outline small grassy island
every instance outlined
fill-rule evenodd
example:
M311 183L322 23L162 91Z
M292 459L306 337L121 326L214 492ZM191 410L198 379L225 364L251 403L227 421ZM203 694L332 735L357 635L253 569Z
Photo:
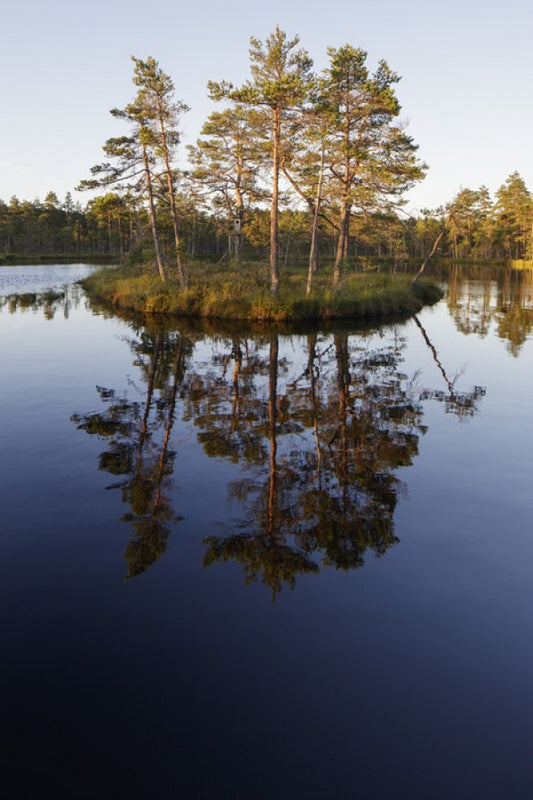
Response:
M293 269L284 273L278 296L271 294L268 276L268 264L247 262L237 266L230 264L223 265L189 264L186 288L172 280L162 281L158 277L142 268L129 266L99 270L83 281L84 286L91 296L116 308L150 314L271 322L326 321L336 319L364 320L408 316L419 311L425 305L435 303L443 296L438 286L430 281L419 281L410 287L412 276L387 274L377 271L346 272L338 285L334 286L328 268L316 275L310 294L305 294L306 278L304 271Z
M328 49L329 67L315 75L310 55L278 27L264 40L250 38L250 78L239 87L225 80L208 82L209 97L222 109L211 113L195 146L188 146L191 169L181 173L173 166L180 137L180 115L189 108L175 97L173 79L163 71L156 60L133 57L135 100L110 113L128 125L128 135L108 139L103 146L106 160L91 167L91 178L80 181L78 190L114 189L98 203L111 251L114 218L125 197L136 210L121 222L120 232L130 231L129 248L121 240L121 255L142 248L149 230L153 248L148 259L146 249L136 270L133 266L98 272L84 283L91 296L122 309L151 314L260 322L292 322L375 319L408 316L441 296L436 286L366 268L353 255L354 219L366 229L365 237L402 205L402 195L424 177L427 167L417 157L417 146L399 122L400 106L394 90L399 77L382 59L374 73L366 66L367 52L351 45ZM209 240L216 239L215 257L200 229L201 212L212 210ZM401 222L399 232L405 256L410 232ZM253 251L269 256L268 266L248 255ZM369 241L357 255L370 255L373 248ZM294 269L289 265L308 260L308 269ZM332 268L323 262L325 254L334 261ZM227 241L225 254L218 251L223 239ZM193 259L206 256L211 265Z

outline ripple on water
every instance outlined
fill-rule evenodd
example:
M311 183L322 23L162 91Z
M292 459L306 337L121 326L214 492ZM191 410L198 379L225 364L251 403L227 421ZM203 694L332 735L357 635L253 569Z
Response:
M95 265L83 264L52 264L46 265L3 266L0 270L0 297L15 294L36 294L44 292L61 290L67 285L82 279L99 267Z

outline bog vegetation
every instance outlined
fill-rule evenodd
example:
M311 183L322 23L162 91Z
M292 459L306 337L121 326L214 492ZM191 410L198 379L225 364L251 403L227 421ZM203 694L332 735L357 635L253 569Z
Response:
M225 81L208 83L209 96L216 105L203 127L196 143L187 148L188 161L183 168L185 152L178 153L180 120L189 108L175 96L174 82L154 58L132 58L135 94L128 104L110 112L124 123L124 135L108 139L103 146L105 158L77 188L93 193L84 207L69 194L62 201L51 191L44 200L0 202L0 259L59 256L127 260L131 272L114 276L104 294L118 298L144 297L145 308L158 296L158 308L189 309L221 309L226 302L250 309L258 301L276 317L279 302L294 304L321 294L326 308L341 304L365 283L381 292L386 281L368 274L383 260L396 263L412 259L422 261L431 253L458 258L533 260L533 200L522 178L516 171L506 179L493 198L485 187L461 190L446 206L411 217L402 210L404 193L425 175L427 168L417 157L417 146L402 125L395 88L400 78L384 60L371 70L364 50L348 45L328 49L329 64L317 74L309 54L278 28L264 40L250 39L250 75L239 87ZM137 277L132 278L131 266L137 266Z

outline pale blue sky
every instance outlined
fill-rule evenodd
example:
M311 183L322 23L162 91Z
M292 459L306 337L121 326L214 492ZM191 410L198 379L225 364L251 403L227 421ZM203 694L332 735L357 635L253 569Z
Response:
M176 83L176 95L193 109L183 119L183 144L192 143L213 106L207 99L206 82L225 78L238 84L248 76L248 48L250 34L264 40L277 24L291 36L297 33L319 69L326 65L326 47L348 43L367 49L371 68L383 57L403 77L397 89L409 131L420 147L419 154L430 166L428 176L410 195L410 206L415 209L448 201L462 187L476 188L485 183L493 193L512 171L518 170L533 190L532 126L533 40L533 5L527 1L456 0L436 5L418 0L384 0L372 4L348 0L308 0L297 4L276 0L260 5L242 0L190 2L162 0L95 0L83 6L64 0L28 0L11 5L2 12L2 45L0 49L0 98L3 113L0 128L0 198L7 201L11 195L31 199L53 189L62 199L102 156L101 146L107 137L125 132L120 123L110 117L109 108L126 104L134 93L130 55L155 57Z

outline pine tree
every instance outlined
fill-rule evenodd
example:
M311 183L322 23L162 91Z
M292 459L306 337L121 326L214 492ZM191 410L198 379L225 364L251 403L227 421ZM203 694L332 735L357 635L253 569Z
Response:
M366 211L387 207L387 200L396 199L416 181L423 178L425 167L416 160L416 145L396 121L401 109L393 88L400 78L382 59L374 74L370 74L366 64L367 53L360 48L345 45L339 48L328 48L330 63L320 79L320 92L329 110L331 147L326 158L329 196L337 202L339 209L339 236L335 262L334 283L339 281L342 260L347 258L351 215L354 206Z
M208 84L211 98L217 100L228 99L238 104L264 110L268 118L270 127L270 158L272 169L272 180L270 230L270 287L273 295L277 295L279 290L279 190L280 168L285 144L286 128L294 111L308 100L313 81L311 70L312 62L306 51L298 48L299 36L289 39L284 31L277 27L264 42L253 37L250 40L251 79L238 88L226 82Z
M213 197L215 207L222 206L230 221L233 233L233 251L235 259L240 262L242 258L243 231L247 212L251 203L264 198L265 192L260 189L258 182L258 176L261 163L262 151L261 147L265 140L264 117L253 109L241 105L240 107L213 112L204 124L196 146L189 146L189 157L193 165L192 178L200 187L204 194Z
M174 234L178 280L182 289L186 284L186 276L181 257L181 246L175 187L175 171L171 165L180 137L178 127L180 115L190 109L182 102L174 99L174 84L170 76L163 72L155 59L150 57L145 61L131 56L134 63L134 84L139 87L138 93L129 108L131 113L138 118L142 118L145 131L150 133L146 140L155 157L162 161L163 169L162 174L165 184L170 207Z

